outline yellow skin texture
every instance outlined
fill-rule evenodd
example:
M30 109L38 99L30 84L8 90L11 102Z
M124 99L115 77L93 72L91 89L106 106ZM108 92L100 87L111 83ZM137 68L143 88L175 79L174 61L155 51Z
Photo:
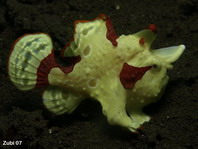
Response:
M54 73L62 73L62 78L61 83L57 85L63 87L67 91L74 94L81 94L79 100L82 100L88 97L95 99L101 103L103 112L110 124L114 124L122 126L134 131L142 124L146 121L149 121L150 118L142 112L142 108L146 105L156 100L167 83L168 79L166 72L167 68L171 68L171 65L167 62L161 60L154 55L150 49L150 45L156 35L150 30L145 30L136 34L126 36L122 35L117 40L118 46L113 46L111 42L106 37L107 30L104 20L95 20L97 21L86 23L81 23L77 24L75 39L73 44L76 44L74 51L74 56L81 55L81 62L76 64L73 71L67 75L65 75L58 69L51 69L52 77L49 76L50 84L55 85L57 81L53 79ZM158 68L153 68L147 72L142 79L138 81L133 89L125 89L120 81L119 75L124 63L138 67L149 66L156 64ZM147 42L143 45L139 44L140 37L144 37ZM86 34L82 31L86 30ZM128 112L129 116L127 115L126 111Z
M128 129L133 132L134 132L145 122L150 120L150 117L142 112L142 108L160 98L168 81L167 70L168 69L172 68L171 63L177 60L183 52L185 47L182 45L175 47L166 48L166 53L164 49L159 49L158 51L150 49L151 44L157 35L150 30L144 30L137 33L125 36L125 35L120 36L117 40L118 45L113 47L112 43L106 38L107 29L104 19L96 19L95 21L84 23L78 23L75 28L76 32L74 36L74 40L65 52L63 56L76 56L80 55L81 61L75 65L73 71L66 75L59 67L52 68L48 76L50 86L46 90L43 95L44 103L47 109L57 114L70 113L85 99L89 98L97 100L101 103L103 114L106 116L109 123L115 125L119 125ZM122 69L124 63L137 67L151 66L155 65L158 67L153 67L145 73L141 80L138 80L132 89L125 89L120 81L119 75ZM37 35L29 36L29 38L35 38L33 36L42 36L40 39L51 44L51 39L46 35L39 34ZM140 38L144 38L146 43L142 44L139 43ZM27 90L25 87L21 88L18 85L18 89ZM16 82L14 78L10 75L12 81ZM49 48L45 50L49 54ZM24 39L24 42L28 40L30 39ZM25 86L21 82L21 86ZM10 61L15 61L11 59Z

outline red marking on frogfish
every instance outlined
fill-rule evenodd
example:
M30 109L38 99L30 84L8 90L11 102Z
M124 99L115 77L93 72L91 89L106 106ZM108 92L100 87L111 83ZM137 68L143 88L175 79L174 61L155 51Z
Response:
M117 46L117 44L118 44L116 40L119 37L116 34L115 30L114 29L111 21L109 17L108 17L104 14L99 14L99 16L94 19L90 20L76 20L74 23L74 29L75 29L78 23L85 23L92 22L96 20L101 19L105 21L106 23L107 30L106 37L112 44L113 46ZM65 48L61 50L61 56L64 57L64 53L66 49L66 48L70 46L70 43L75 39L73 39L64 47Z
M76 60L73 61L73 62L74 63L69 66L64 66L66 67L61 66L58 64L56 62L54 54L54 51L52 51L52 53L47 56L47 57L42 60L37 70L37 80L36 87L40 87L42 86L49 85L48 76L49 72L50 74L51 69L57 67L61 69L65 74L67 74L71 72L72 72L73 68L76 63L80 61L79 58L75 57L79 60L74 61Z
M107 39L110 40L113 46L117 46L117 44L118 44L116 40L118 37L116 34L116 33L114 29L111 21L109 17L105 16L104 14L100 14L98 18L103 19L105 21L106 21L107 32L106 35Z
M139 40L139 44L142 45L144 45L145 41L145 39L144 38L140 38Z
M151 66L141 67L136 67L129 65L126 63L125 62L119 76L120 78L120 80L122 84L125 89L129 89L133 88L136 82L141 79L146 72L151 68Z
M155 24L150 24L148 28L149 29L153 32L156 33L157 32L157 28Z
M52 51L52 53L47 56L47 57L42 60L37 70L37 81L36 86L38 87L46 85L49 85L48 78L48 74L49 74L51 69L55 67L58 67L58 65L55 60L54 54Z

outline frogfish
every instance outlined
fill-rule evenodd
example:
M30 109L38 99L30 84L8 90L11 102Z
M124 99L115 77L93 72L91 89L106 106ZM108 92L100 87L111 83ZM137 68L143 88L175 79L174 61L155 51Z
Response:
M45 33L26 34L16 40L12 46L8 62L8 74L11 81L18 89L24 91L33 89L37 87L46 87L42 95L43 103L48 110L58 115L65 113L71 114L84 99L93 99L98 101L101 105L103 114L107 117L108 123L112 125L118 125L131 131L136 132L144 122L148 122L151 117L143 112L143 108L149 104L157 101L162 95L168 82L167 70L174 68L172 64L181 56L185 49L184 45L175 46L157 49L152 49L151 45L156 37L156 27L153 23L146 29L133 34L118 36L113 28L111 20L106 15L102 14L92 20L79 20L75 22L75 31L73 40L64 47L60 52L60 56L67 65L61 65L57 60L54 53L53 44L49 35Z

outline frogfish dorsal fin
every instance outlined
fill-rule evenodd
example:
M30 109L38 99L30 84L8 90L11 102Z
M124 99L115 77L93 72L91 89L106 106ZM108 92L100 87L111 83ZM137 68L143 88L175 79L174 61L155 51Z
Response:
M132 35L134 36L140 40L144 40L145 43L149 50L151 46L151 45L155 39L157 35L156 33L149 29L145 29L145 30L140 31Z

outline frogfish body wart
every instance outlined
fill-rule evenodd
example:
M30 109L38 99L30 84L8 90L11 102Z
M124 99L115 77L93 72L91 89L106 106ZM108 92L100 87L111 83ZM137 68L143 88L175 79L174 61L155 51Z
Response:
M92 21L76 21L74 39L61 51L61 55L66 61L70 61L70 65L66 66L62 66L57 63L54 55L52 42L50 36L44 33L26 34L15 41L8 62L8 73L11 80L16 87L21 90L29 90L38 87L48 86L43 95L43 102L46 108L56 114L72 113L83 100L89 98L94 99L100 102L102 107L102 111L110 124L117 125L127 128L134 133L144 122L151 120L149 116L142 112L142 108L149 104L158 100L162 94L168 81L167 70L173 67L171 63L175 62L181 55L185 49L184 45L170 47L155 50L151 48L151 44L156 37L155 26L152 24L152 28L143 30L134 34L117 36L112 26L110 19L104 15L101 15Z

